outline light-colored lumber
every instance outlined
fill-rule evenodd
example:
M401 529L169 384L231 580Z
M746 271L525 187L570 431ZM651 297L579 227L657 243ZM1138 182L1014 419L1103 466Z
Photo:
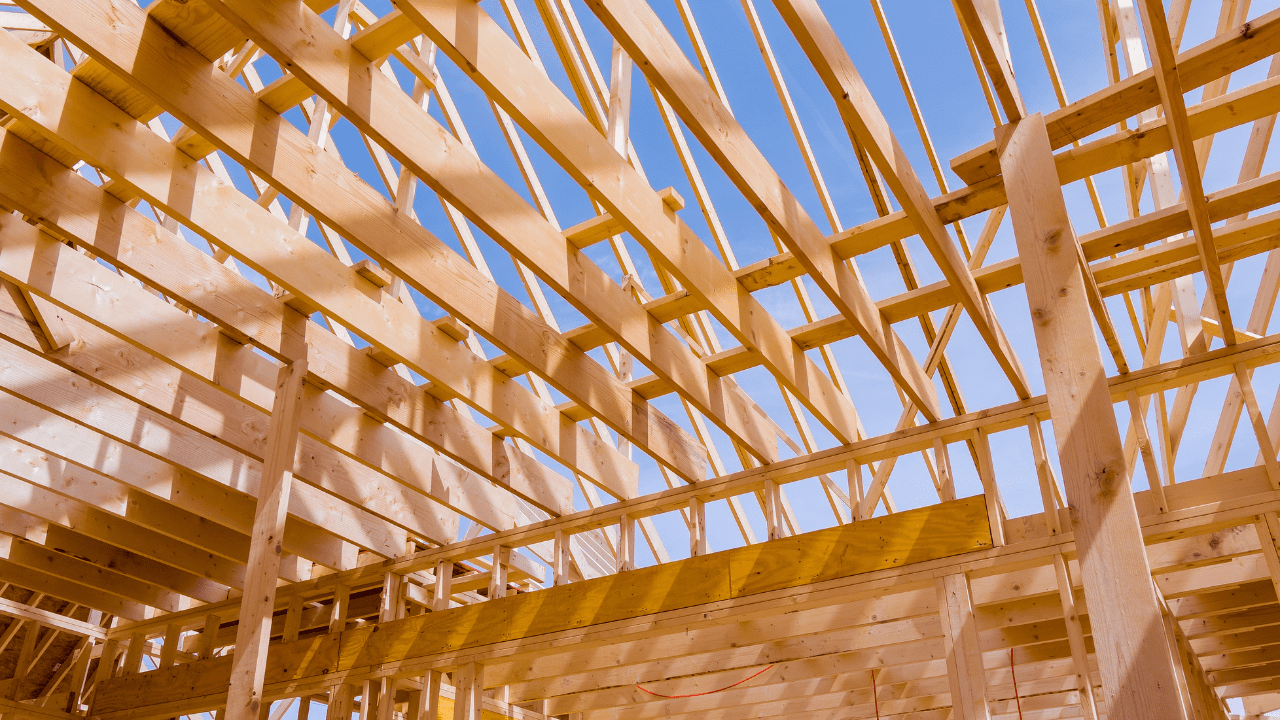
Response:
M1103 373L1096 339L1091 326L1073 231L1053 169L1049 142L1042 117L1032 116L999 134L1001 166L1007 184L1019 252L1027 264L1024 272L1050 405L1055 407L1054 426L1071 512L1073 531L1081 545L1081 570L1086 592L1092 597L1091 625L1110 641L1098 651L1108 712L1129 717L1184 718L1180 701L1168 691L1178 685L1171 656L1161 636L1163 625L1156 600L1147 581L1150 573L1142 548L1136 510L1128 491L1128 475L1116 420L1101 383Z
M274 608L274 593L292 481L291 459L297 445L304 382L307 374L307 362L304 356L282 367L277 381L263 467L263 473L255 511L244 597L241 609L226 715L231 720L254 720L262 705L261 687L265 676L271 612Z

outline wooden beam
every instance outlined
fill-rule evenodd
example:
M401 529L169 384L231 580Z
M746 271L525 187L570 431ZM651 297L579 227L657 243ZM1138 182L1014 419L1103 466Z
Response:
M1162 0L1138 0L1157 85L1166 116L1174 154L1197 246L1208 292L1213 298L1216 315L1225 345L1233 345L1236 341L1236 330L1231 318L1222 271L1207 210L1202 177L1189 126L1184 95L1185 91L1177 65L1176 52L1171 41Z
M1101 358L1093 328L1072 229L1058 182L1043 118L1037 115L999 131L998 144L1025 280L1064 477L1085 588L1088 597L1109 715L1131 718L1182 718L1184 709L1171 689L1178 686L1172 659L1163 638L1163 626L1146 559L1119 432L1106 389Z
M284 529L292 482L293 459L298 440L303 387L307 372L307 361L304 355L282 367L277 381L264 460L262 478L255 511L244 597L242 602L227 707L227 720L258 720L267 661L267 652Z
M894 331L885 322L859 279L846 264L834 256L822 233L729 111L687 59L648 5L607 0L593 0L587 4L593 10L708 151L758 211L841 314L927 419L937 420L939 409L934 386Z
M43 625L76 635L98 639L105 639L107 633L102 627L72 618L66 615L36 608L29 605L0 597L0 614L7 615L14 618L37 621Z
M999 0L955 0L955 7L960 20L966 27L975 45L1008 122L1016 122L1026 115L1027 111L1015 81L1006 30L1003 21Z

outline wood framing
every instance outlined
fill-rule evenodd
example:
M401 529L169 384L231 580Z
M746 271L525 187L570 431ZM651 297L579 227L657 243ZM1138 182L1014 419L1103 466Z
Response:
M913 718L1219 718L1280 708L1280 342L1272 327L1280 276L1280 173L1264 174L1280 100L1280 15L1239 0L1096 0L1100 44L1060 36L1074 4L959 0L944 14L886 2L565 0L0 0L0 718L234 720L737 720ZM1077 75L1100 58L1106 74Z

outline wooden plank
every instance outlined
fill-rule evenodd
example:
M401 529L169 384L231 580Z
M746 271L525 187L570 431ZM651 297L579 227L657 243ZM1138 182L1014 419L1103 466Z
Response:
M269 407L272 401L270 378L276 365L220 334L215 326L201 323L48 236L39 237L35 228L11 219L0 222L0 271L31 291L60 301L100 324L119 324L124 317L147 316L154 321L144 329L127 324L124 339L142 347L119 347L121 339L72 315L67 322L76 329L81 344L58 359L62 365L96 379L120 393L206 433L251 456L263 457L268 416L252 406ZM351 462L359 446L348 442L345 456L322 442L322 438L304 437L293 465L294 471L312 483L426 537L445 542L456 537L457 523L448 511L389 477ZM338 403L324 402L312 394L305 406L323 421ZM214 381L219 379L251 396L252 404L240 402ZM133 372L152 381L140 387L119 381ZM204 377L208 386L190 385L182 369ZM146 353L164 356L178 369Z
M998 134L1002 171L1005 176L1020 256L1025 260L1024 273L1064 477L1074 533L1080 545L1081 570L1097 643L1108 715L1138 718L1184 718L1180 700L1168 690L1177 686L1176 672L1162 635L1162 618L1152 587L1135 506L1132 501L1120 434L1106 389L1100 353L1093 329L1072 230L1057 180L1044 121L1037 114Z
M37 621L43 625L81 636L99 639L105 639L106 633L102 627L57 613L39 609L35 607L0 597L0 614L7 615L11 617Z
M936 579L936 589L943 627L952 703L958 720L986 720L990 717L987 697L986 680L981 651L978 642L978 629L973 613L973 605L967 577L962 573L945 575Z
M257 720L261 705L276 584L292 481L293 458L297 446L304 384L307 373L307 363L304 350L302 356L280 369L271 416L254 519L247 573L233 660L227 710L228 720ZM298 315L295 322L302 324L304 319Z
M962 23L966 26L994 88L1008 122L1016 122L1026 115L1027 111L1015 80L1006 32L998 0L956 0L955 7Z

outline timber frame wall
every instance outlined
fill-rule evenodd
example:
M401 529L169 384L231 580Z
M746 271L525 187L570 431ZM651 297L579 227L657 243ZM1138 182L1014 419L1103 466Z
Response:
M1212 40L1182 47L1192 0L1095 0L1109 85L1070 103L1035 0L1024 0L1059 106L1028 108L1016 81L1003 15L1017 0L952 0L992 121L992 139L953 159L944 173L880 0L869 0L880 26L855 39L838 34L815 0L771 1L831 98L879 217L844 226L754 0L740 2L790 128L823 217L809 214L740 123L722 82L689 0L674 0L682 27L668 28L645 0L394 0L262 0L0 0L0 718L432 719L1059 718L1225 719L1234 697L1255 717L1280 706L1280 397L1265 411L1253 374L1280 361L1280 335L1268 335L1280 279L1280 177L1262 172L1280 102L1280 11L1251 12L1249 0L1222 0ZM857 343L902 400L894 432L868 437L837 359L841 340ZM631 137L631 93L649 89L693 197L651 186ZM778 254L741 266L698 163L720 172L769 227ZM871 38L887 47L915 126L892 129L845 48ZM1016 400L984 409L967 405L947 348L963 319L979 353ZM1218 132L1250 128L1237 183L1206 195L1202 173ZM1037 357L1019 359L987 295L1005 289L1026 301ZM537 170L552 162L588 195L592 216L565 228ZM888 485L897 460L918 454L925 472L915 479L938 503L900 512ZM445 83L464 74L486 98L497 125L473 135ZM854 261L887 248L906 291L874 299ZM787 494L794 482L821 488L831 527L805 532ZM1200 478L1173 477L1181 440L1196 427L1214 435ZM786 329L755 293L789 284L808 324ZM791 417L771 418L735 375L754 369L777 389ZM707 504L724 502L742 546L711 552ZM997 478L992 436L1026 447L1031 473ZM1101 229L1077 235L1062 188L1082 182ZM918 133L941 195L933 198L894 134ZM1109 223L1094 179L1120 173L1128 217ZM1227 294L1235 262L1262 270L1250 309ZM453 236L441 239L416 216L419 191L437 200ZM1001 492L1032 486L1041 511L1012 518ZM688 528L689 556L672 560L659 525ZM1202 382L1228 385L1220 411L1192 407ZM479 158L507 152L525 185L517 189ZM1010 260L986 261L1006 216L1017 246ZM609 65L598 64L587 39L602 26L614 42ZM971 461L983 493L957 493L957 464ZM1230 91L1231 75L1269 61L1265 80ZM1236 438L1259 451L1251 465L1227 469ZM587 324L564 329L552 309L568 304ZM370 159L379 177L366 182L343 156ZM504 253L516 272L501 284L488 262ZM914 353L899 332L918 325L928 351ZM929 253L922 276L907 249L917 240ZM621 277L595 262L607 245ZM1045 391L1027 375L1037 360Z

